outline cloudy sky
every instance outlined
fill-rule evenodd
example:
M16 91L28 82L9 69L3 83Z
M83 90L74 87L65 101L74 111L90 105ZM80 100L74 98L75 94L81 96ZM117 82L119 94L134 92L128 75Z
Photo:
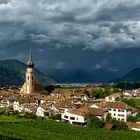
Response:
M125 72L137 67L140 67L140 0L70 0L0 0L0 59L15 59L26 62L29 49L32 48L35 65L41 70L45 72L49 69L107 69L111 71Z

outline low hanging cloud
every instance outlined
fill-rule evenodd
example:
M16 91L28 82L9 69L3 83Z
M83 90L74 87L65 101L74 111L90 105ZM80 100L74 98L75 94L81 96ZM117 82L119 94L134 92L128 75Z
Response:
M37 44L44 46L44 45L53 48L72 47L81 46L81 49L84 50L90 49L96 51L112 51L121 49L136 48L140 48L140 1L138 0L120 0L80 0L78 1L72 0L24 0L0 0L0 43L2 47L14 42L23 41L29 40ZM45 47L42 48L45 49Z

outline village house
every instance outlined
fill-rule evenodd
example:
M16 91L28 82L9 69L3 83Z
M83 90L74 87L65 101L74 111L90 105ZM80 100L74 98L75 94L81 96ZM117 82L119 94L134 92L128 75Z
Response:
M85 94L78 92L74 92L74 90L69 91L71 90L60 90L62 91L58 90L55 90L49 95L57 97L62 97L62 96L66 98L64 99L77 99L84 100L88 100L87 94L86 96Z
M109 102L105 103L98 103L91 106L91 107L96 108L100 108L105 110L108 111L108 112L111 116L112 118L117 120L126 122L127 121L127 117L130 116L136 116L137 112L137 109L134 108L129 106L122 102Z
M121 93L113 93L115 94L111 94L110 96L105 97L105 101L107 102L111 102L120 101L121 99Z
M108 103L106 107L107 110L108 108L108 111L111 115L112 118L118 120L126 122L127 121L127 117L130 116L136 116L137 112L136 113L137 110L136 109L126 105L125 103L121 102L115 102L113 103Z
M139 97L140 95L140 88L132 90L134 93L134 95Z
M7 108L11 105L10 104L9 100L5 97L4 98L3 97L1 101L0 99L0 108Z
M76 106L73 102L72 100L59 100L61 101L57 101L54 105L53 103L51 108L55 114L60 114L64 113L66 109L69 109L76 108Z
M26 104L22 104L20 107L21 110L19 111L24 112L35 114L37 109L37 106L35 104L29 103L24 103Z
M87 120L86 121L84 115L86 114L77 110L68 110L64 112L61 116L62 121L66 121L70 123L71 124L75 123L80 124L86 124Z
M92 108L87 106L85 106L77 109L71 109L65 110L65 112L61 115L61 119L64 121L70 122L70 124L85 124L87 123L86 116L85 118L86 114L92 114L99 118L99 119L103 119L104 117L104 120L107 114L105 110L96 108Z
M24 97L22 96L19 97L14 99L16 100L13 102L13 110L16 111L23 112L27 110L31 110L31 108L33 108L38 105L37 100L36 99L32 97L33 98L26 96Z
M14 102L16 96L17 98L18 94L14 92L9 92L5 91L7 92L0 92L0 107L3 108L12 107L13 106L13 102Z
M126 97L133 98L131 97L136 97L137 95L137 93L131 90L124 90L123 92L123 96Z
M31 103L28 102L23 102L15 101L13 104L13 110L15 111L22 112L26 112L30 113L34 112L33 109L34 111L37 105L34 103L29 102Z
M42 104L42 105L37 108L36 115L40 117L45 117L47 115L45 114L50 115L51 115L51 104L45 103Z

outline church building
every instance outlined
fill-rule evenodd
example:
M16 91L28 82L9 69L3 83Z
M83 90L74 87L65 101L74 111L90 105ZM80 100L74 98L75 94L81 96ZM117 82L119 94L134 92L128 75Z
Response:
M32 55L31 50L29 56L27 63L27 68L25 78L25 82L20 91L21 94L30 94L35 92L35 85L34 70L34 64L32 60Z

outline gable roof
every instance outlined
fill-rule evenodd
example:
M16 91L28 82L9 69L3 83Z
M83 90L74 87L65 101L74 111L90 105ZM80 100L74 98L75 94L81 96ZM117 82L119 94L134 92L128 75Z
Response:
M105 110L106 109L121 109L128 110L137 111L137 109L133 107L128 106L128 105L123 102L119 101L115 102L104 102L95 104L97 107Z
M87 114L91 114L97 116L103 116L105 112L105 110L98 108L92 108L88 106L86 106L76 109L70 109L66 112L68 112L72 114L84 116Z

